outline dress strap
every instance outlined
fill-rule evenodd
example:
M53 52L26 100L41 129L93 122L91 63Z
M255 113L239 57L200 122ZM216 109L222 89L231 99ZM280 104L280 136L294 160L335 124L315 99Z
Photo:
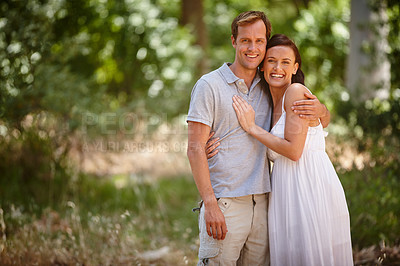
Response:
M284 106L285 97L287 90L286 90L283 96L282 101L282 115L285 111Z

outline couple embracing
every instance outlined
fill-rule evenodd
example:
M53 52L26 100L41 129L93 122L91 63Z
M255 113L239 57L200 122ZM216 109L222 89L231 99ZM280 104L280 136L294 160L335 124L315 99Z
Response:
M275 35L270 38L271 23L262 11L247 11L233 19L231 40L236 52L234 62L225 64L200 78L193 88L188 117L188 155L194 179L202 200L199 217L200 243L198 265L333 265L344 266L353 264L350 231L349 215L343 188L325 151L324 129L331 119L329 112L304 85L304 76L301 70L301 59L296 45L284 35ZM210 141L210 133L217 137ZM270 173L270 160L274 162Z

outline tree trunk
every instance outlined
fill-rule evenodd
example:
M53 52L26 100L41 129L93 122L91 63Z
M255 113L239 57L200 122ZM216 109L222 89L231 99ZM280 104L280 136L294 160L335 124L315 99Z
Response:
M351 100L355 103L361 103L369 99L377 97L383 99L388 98L390 87L390 64L387 57L388 42L387 41L388 32L387 17L384 6L380 3L376 10L372 10L367 0L351 0L351 7L350 36L350 52L348 58L346 75L346 85L350 92Z
M199 62L199 67L200 75L205 73L209 71L208 61L207 54L208 45L209 45L208 33L203 19L204 15L203 0L182 0L181 5L181 25L187 25L189 24L193 26L193 33L195 36L196 44L200 46L202 50L203 54Z

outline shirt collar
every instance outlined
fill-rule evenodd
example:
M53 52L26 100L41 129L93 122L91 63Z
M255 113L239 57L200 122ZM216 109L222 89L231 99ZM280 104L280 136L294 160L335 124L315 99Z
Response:
M231 63L225 63L220 67L220 71L222 75L228 84L230 84L234 83L240 79L240 78L235 75L230 68L229 65L231 65ZM253 87L258 84L258 83L261 79L261 78L258 71L257 71L256 75L253 80L251 87Z

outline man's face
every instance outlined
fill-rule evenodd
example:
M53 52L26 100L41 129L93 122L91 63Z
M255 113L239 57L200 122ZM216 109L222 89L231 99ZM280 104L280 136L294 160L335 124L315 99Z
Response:
M258 66L262 61L264 59L267 41L266 36L266 29L265 25L262 20L258 20L251 24L240 26L238 28L238 35L235 41L232 35L232 44L236 51L235 60L241 67L247 70L256 70Z

